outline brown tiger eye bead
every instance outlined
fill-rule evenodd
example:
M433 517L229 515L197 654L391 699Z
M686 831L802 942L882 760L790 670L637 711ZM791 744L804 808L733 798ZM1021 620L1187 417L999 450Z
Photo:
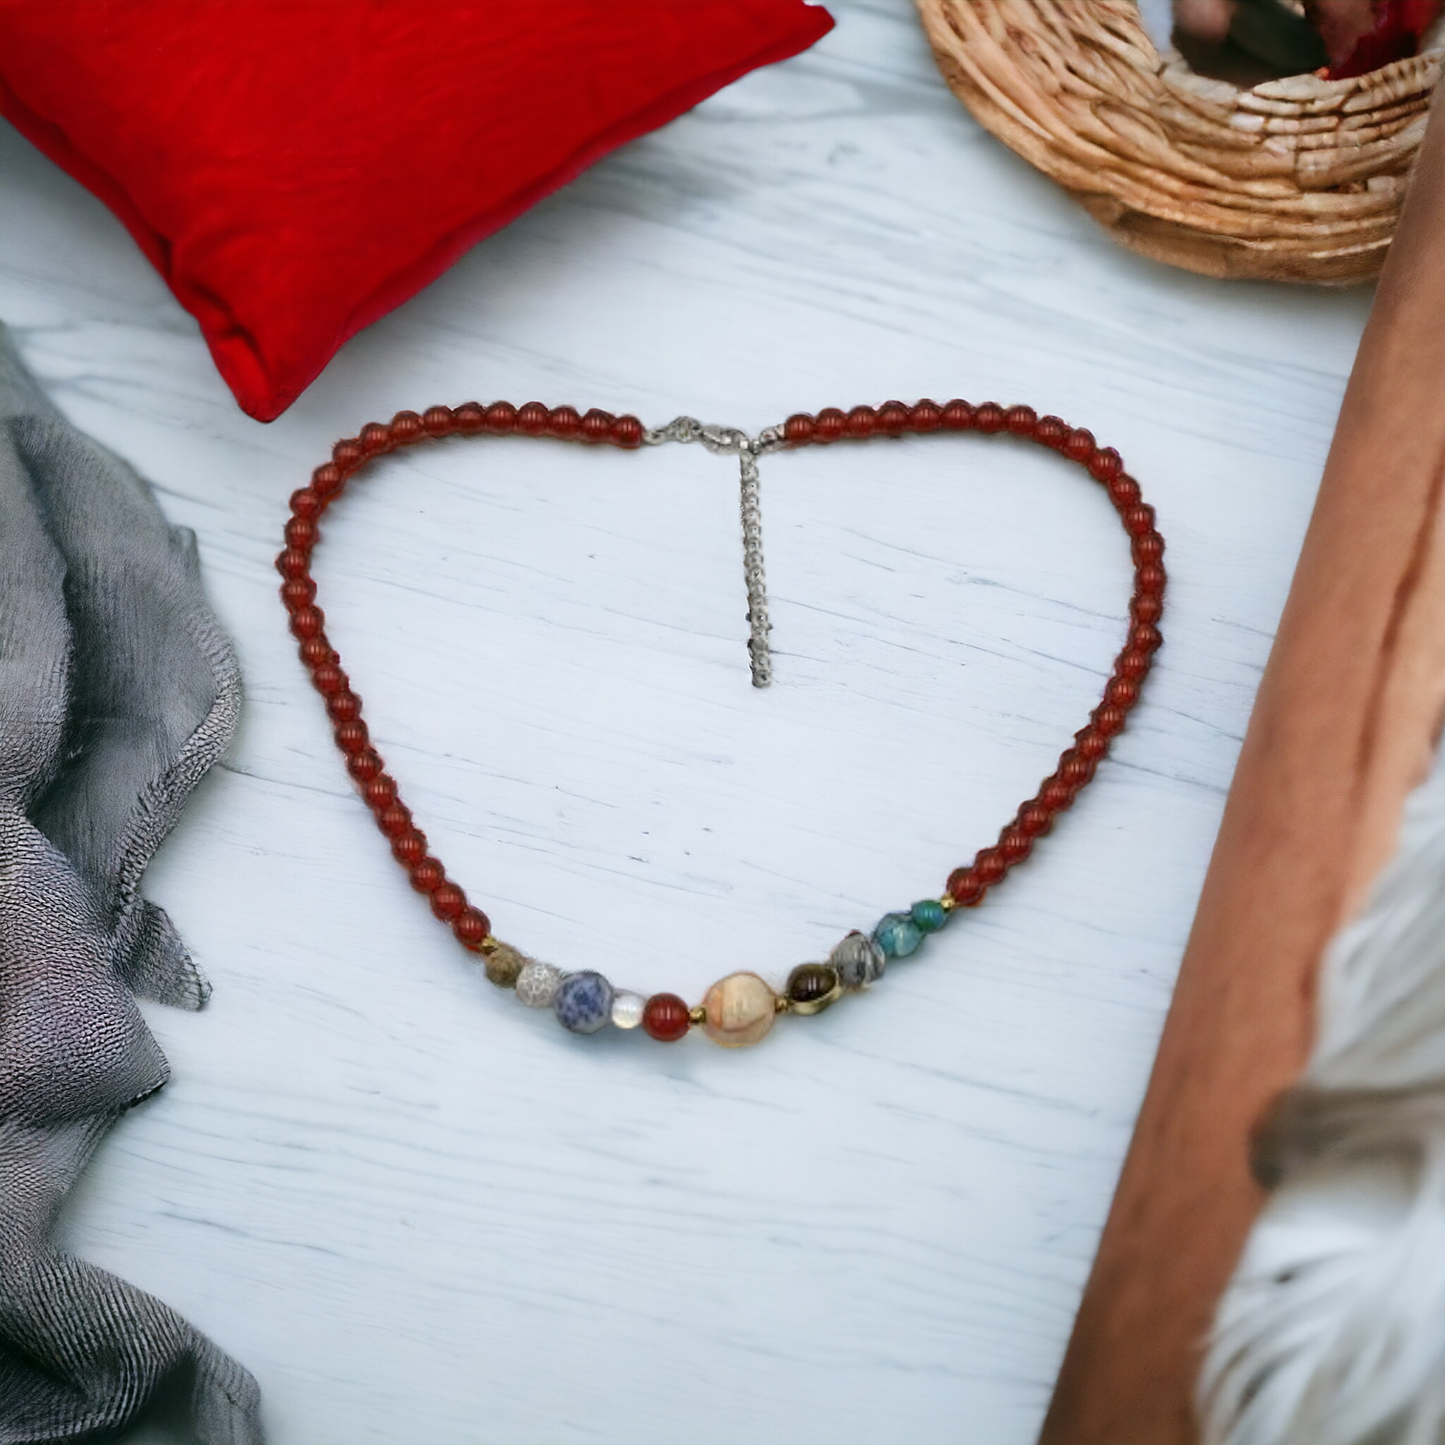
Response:
M825 1009L841 996L842 984L837 969L827 963L807 963L793 968L786 983L785 993L793 1012L803 1015L812 1015Z
M513 946L499 941L485 949L485 971L489 982L501 988L513 988L528 959Z

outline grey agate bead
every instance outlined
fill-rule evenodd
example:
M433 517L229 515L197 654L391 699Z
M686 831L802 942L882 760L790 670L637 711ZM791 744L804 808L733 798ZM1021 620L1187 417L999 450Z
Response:
M848 934L833 950L829 961L837 971L844 987L852 989L863 988L874 982L883 975L886 965L885 955L874 939L863 933L855 931Z
M516 981L515 990L518 1000L529 1008L550 1008L563 977L562 970L551 964L530 959L523 967Z
M607 978L594 971L584 971L568 975L558 986L553 1002L554 1012L564 1027L575 1033L588 1034L595 1033L611 1021L614 990Z

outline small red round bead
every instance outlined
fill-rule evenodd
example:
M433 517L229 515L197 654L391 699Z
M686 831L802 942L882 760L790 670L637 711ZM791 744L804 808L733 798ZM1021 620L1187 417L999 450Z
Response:
M847 423L847 416L839 408L825 408L815 417L814 432L814 441L821 443L830 443L844 436Z
M1053 819L1050 809L1035 801L1030 801L1020 807L1017 817L1017 826L1026 833L1032 836L1040 836L1047 832L1052 825Z
M289 547L305 551L313 546L320 535L315 523L309 518L294 516L286 523L285 536Z
M442 437L450 434L454 428L454 415L450 407L442 405L428 407L422 418L422 425L427 436L434 437Z
M1129 646L1148 653L1155 651L1162 645L1162 636L1157 628L1150 623L1140 621L1133 624L1129 636Z
M981 849L976 855L972 867L982 885L987 887L999 882L1007 871L1006 861L997 847Z
M478 402L467 402L456 408L453 417L456 429L461 435L474 435L484 431L486 423L486 411Z
M1072 749L1062 755L1057 773L1058 778L1072 789L1076 790L1084 785L1092 778L1095 768L1095 761L1080 756Z
M320 496L326 498L334 496L341 488L345 479L341 468L334 462L329 462L313 470L310 486Z
M1035 439L1043 445L1056 450L1062 449L1071 428L1058 417L1050 414L1040 418L1034 433Z
M290 499L290 508L294 515L311 519L317 517L323 509L323 500L314 489L308 487L294 491Z
M349 691L348 677L342 669L329 662L315 668L312 674L312 681L317 690L328 699L334 694Z
M1148 673L1151 663L1150 654L1138 645L1131 645L1121 652L1116 660L1114 669L1117 676L1139 681Z
M1106 703L1128 709L1137 702L1139 694L1139 685L1137 681L1124 677L1114 677L1107 683L1104 696Z
M319 637L324 629L324 615L321 609L308 605L296 609L291 615L290 630L299 639L313 639Z
M338 747L347 754L359 753L367 746L369 738L367 724L359 717L337 724L333 735Z
M1093 727L1104 736L1111 738L1123 730L1126 722L1126 712L1122 707L1112 704L1105 704L1096 709L1093 715Z
M997 846L1005 862L1011 866L1028 857L1033 848L1033 839L1028 833L1014 825L1010 825L1001 832Z
M1163 606L1161 597L1156 594L1145 594L1137 592L1130 602L1130 613L1136 622L1156 624L1162 616Z
M383 771L383 761L373 748L365 748L349 757L347 763L348 772L358 782L365 782L375 777Z
M1135 586L1138 593L1146 595L1157 595L1163 592L1166 581L1166 575L1163 568L1156 563L1147 563L1137 567L1135 575Z
M1087 465L1095 452L1095 438L1089 430L1082 428L1073 428L1065 441L1063 450L1070 459Z
M424 435L424 424L420 415L413 411L403 410L395 414L388 427L394 442L399 445L410 444Z
M412 831L412 816L409 809L399 802L392 802L377 813L378 828L389 838L398 838Z
M790 416L784 424L783 431L785 440L792 445L805 445L814 439L815 426L814 417L805 413L798 413Z
M383 773L366 782L362 789L363 798L371 809L379 811L397 799L398 793L396 782L390 775Z
M953 870L947 881L946 890L955 903L961 906L975 906L983 897L986 890L973 867L962 867Z
M289 579L283 583L280 592L288 611L310 605L316 595L316 584L310 576Z
M913 432L926 434L940 429L943 425L943 409L931 400L923 399L913 405L909 411L908 428Z
M453 934L464 946L475 949L490 935L490 922L486 914L473 907L467 907L452 923Z
M961 399L953 399L942 408L940 416L940 425L942 429L953 431L964 431L973 429L977 426L978 412L969 402Z
M645 430L640 420L635 416L629 414L618 417L611 426L611 440L615 446L627 449L635 449L642 445Z
M581 436L584 441L595 444L603 443L609 440L615 419L611 413L593 407L586 413L581 422Z
M884 435L898 436L908 429L909 419L909 410L903 403L896 401L887 401L878 409L875 421L875 429Z
M877 415L871 407L859 405L848 412L844 434L850 439L861 440L868 439L873 433Z
M1074 789L1056 777L1050 777L1043 785L1038 796L1041 803L1055 813L1065 810L1071 805L1074 795Z
M582 421L581 414L572 406L565 405L551 409L548 415L547 431L552 437L564 440L576 439L581 431Z
M510 435L517 427L518 412L516 408L508 402L494 402L486 408L486 430L497 435Z
M1165 552L1162 536L1155 531L1134 535L1131 547L1131 554L1136 565L1148 562L1159 562Z
M1095 451L1088 464L1089 471L1096 480L1106 483L1120 474L1122 466L1122 460L1116 449L1109 447Z
M449 922L459 917L467 906L466 895L458 885L449 881L444 881L430 893L432 911L438 918Z
M365 458L365 453L359 441L355 439L344 439L335 444L332 452L333 460L342 473L348 473L356 468Z
M1031 407L1024 405L1013 405L1005 412L1005 424L1008 431L1018 436L1031 437L1035 434L1038 423L1037 413Z
M310 669L329 664L334 664L338 658L323 635L306 639L300 643L299 653L302 660Z
M439 860L429 856L424 856L410 867L409 872L412 885L417 891L430 894L441 886L445 879L445 871Z
M360 718L361 710L361 699L348 689L331 693L326 699L327 713L334 723L349 722Z
M992 402L986 402L975 408L974 423L978 431L990 434L1003 430L1006 423L1006 415L1002 407Z
M690 1010L684 1000L671 992L652 995L644 1006L642 1026L646 1033L655 1040L663 1042L677 1041L686 1035L690 1027Z
M527 436L540 436L546 433L549 413L547 408L539 402L527 402L516 412L516 430Z
M393 445L390 428L383 424L372 422L362 427L358 435L358 440L364 452L369 456L380 454L390 450Z
M391 850L397 861L409 867L426 856L427 842L425 835L414 828L399 837L392 839Z
M305 577L309 571L310 558L307 553L299 549L288 547L276 556L276 569L286 579Z
M1140 502L1129 507L1121 512L1121 520L1127 532L1132 536L1140 536L1155 529L1155 513L1153 507L1145 503Z
M1140 498L1140 489L1135 479L1125 473L1121 473L1108 482L1108 491L1111 502L1122 512L1139 502Z
M1108 749L1108 738L1091 725L1075 735L1074 752L1087 760L1096 762L1104 756Z

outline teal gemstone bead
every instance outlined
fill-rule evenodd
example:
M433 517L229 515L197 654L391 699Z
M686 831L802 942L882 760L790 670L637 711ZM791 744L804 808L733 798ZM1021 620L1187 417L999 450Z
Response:
M901 958L912 954L922 942L923 933L908 913L893 912L885 915L873 930L873 937L887 958Z
M910 911L911 919L924 934L932 933L942 929L948 920L948 912L938 899L925 899L914 903Z

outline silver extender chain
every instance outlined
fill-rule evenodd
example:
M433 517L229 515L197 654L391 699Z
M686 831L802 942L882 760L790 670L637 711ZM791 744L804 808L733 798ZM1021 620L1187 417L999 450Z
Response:
M702 424L692 417L679 417L662 428L644 431L643 443L650 446L672 441L687 443L698 441L715 454L737 454L740 465L740 509L742 529L744 572L750 629L749 648L752 684L759 689L771 685L772 677L768 608L762 545L759 457L786 445L780 427L769 427L753 439L739 429Z

